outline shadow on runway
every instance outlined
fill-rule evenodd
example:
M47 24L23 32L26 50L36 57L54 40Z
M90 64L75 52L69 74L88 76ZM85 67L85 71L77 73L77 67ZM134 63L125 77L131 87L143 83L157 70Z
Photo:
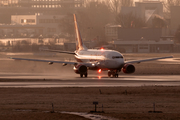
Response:
M105 76L98 76L92 75L94 76L89 75L91 76L86 77L88 78L82 77L83 78L79 77L75 77L76 79L80 78L78 79L112 79L112 80L116 79L120 79L123 78L121 79L128 78L135 78L132 76L133 77L127 76L120 77L122 76L120 76L117 78Z

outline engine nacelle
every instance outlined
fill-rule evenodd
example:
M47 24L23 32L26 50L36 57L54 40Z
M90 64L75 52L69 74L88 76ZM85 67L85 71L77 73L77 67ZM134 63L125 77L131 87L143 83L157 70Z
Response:
M134 65L130 64L125 64L123 67L123 72L128 74L133 73L135 72L135 68Z
M74 72L78 74L86 74L88 69L87 68L85 65L80 65L82 64L74 66Z

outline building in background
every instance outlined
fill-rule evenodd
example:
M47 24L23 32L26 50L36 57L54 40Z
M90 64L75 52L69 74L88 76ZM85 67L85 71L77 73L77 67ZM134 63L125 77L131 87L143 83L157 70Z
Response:
M119 34L118 36L119 33L119 29L121 28L121 25L113 25L109 24L105 26L105 30L106 40L109 41L120 39L118 38Z
M134 53L132 52L146 53L153 52L151 53L158 52L162 52L160 53L168 52L172 52L173 50L174 44L173 37L163 37L162 34L162 29L160 28L123 28L119 25L108 25L105 27L105 31L106 37L109 42L109 43L114 45L115 49L121 52L125 52Z
M180 28L180 14L179 16L180 10L180 6L172 6L171 9L171 22L170 27L172 31L172 33L173 35L176 31L179 26Z
M140 19L146 23L147 27L143 28L137 27L128 27L124 25L123 24L124 23L126 23L126 21L123 22L122 21L122 25L108 25L105 27L105 34L108 41L115 46L115 49L120 51L123 52L139 52L141 53L146 52L144 53L151 52L172 52L173 50L174 44L173 37L166 37L170 35L170 31L169 28L165 27L159 27L153 26L153 19L156 17L165 22L164 18L163 7L163 2L157 1L143 1L141 2L135 2L135 6L133 7L122 7L121 12L122 15L132 15Z
M121 13L124 14L129 14L131 13L138 18L140 18L147 23L151 25L152 23L152 18L155 16L163 17L164 13L163 15L163 3L159 1L144 1L142 2L135 2L135 7L122 7L121 9Z
M26 30L26 27L33 27L31 31L34 31L34 34L39 35L43 35L44 37L53 36L55 34L59 34L61 30L61 28L59 28L59 24L62 19L65 16L63 15L43 15L42 13L38 13L34 15L12 15L11 18L11 25L17 26L15 25L21 25L23 30ZM39 28L44 28L42 29L37 29ZM17 28L16 30L18 30Z
M174 46L174 41L172 40L164 40L160 39L159 41L148 41L144 40L132 41L112 41L112 43L115 47L115 49L121 52L132 53L138 53L136 52L141 53L164 53L173 52Z
M63 7L67 8L71 8L82 7L84 3L84 0L1 0L0 3L0 7L14 7L18 8L22 7L37 8L63 8Z
M0 0L0 23L9 24L11 23L11 15L33 15L36 13L42 13L45 15L63 15L69 13L74 13L75 11L80 9L84 7L84 0Z

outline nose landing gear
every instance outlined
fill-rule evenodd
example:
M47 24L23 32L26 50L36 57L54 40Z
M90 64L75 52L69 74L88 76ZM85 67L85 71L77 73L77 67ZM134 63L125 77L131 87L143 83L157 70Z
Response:
M108 71L108 77L118 78L118 76L119 70L112 70Z

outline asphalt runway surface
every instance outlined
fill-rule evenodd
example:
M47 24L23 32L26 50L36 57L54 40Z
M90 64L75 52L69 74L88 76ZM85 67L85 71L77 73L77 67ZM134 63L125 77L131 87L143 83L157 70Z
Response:
M92 74L87 77L89 78L80 78L78 74L74 74L70 76L64 75L51 74L31 73L0 73L0 87L14 87L33 88L37 88L56 87L110 87L127 86L131 87L132 86L179 86L180 84L180 75L120 75L119 78L110 78L106 76L108 75L100 75Z

